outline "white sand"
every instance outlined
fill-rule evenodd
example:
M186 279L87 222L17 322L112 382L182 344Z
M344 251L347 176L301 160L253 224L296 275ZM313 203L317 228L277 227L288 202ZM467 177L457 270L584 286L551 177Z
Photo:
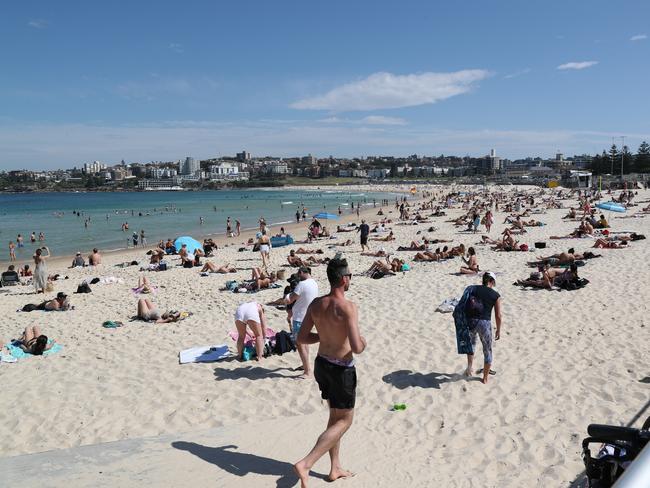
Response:
M496 343L493 369L499 373L486 385L461 378L465 359L457 354L452 315L432 312L446 298L460 296L464 287L478 282L477 277L453 276L462 263L458 259L441 263L411 263L412 271L379 280L353 276L349 297L360 305L360 326L369 346L357 359L359 383L355 423L343 442L342 455L345 465L359 474L346 486L566 486L581 472L580 443L590 422L625 424L646 404L649 386L638 381L649 375L647 362L650 352L647 311L650 250L647 241L634 242L627 250L595 250L605 257L590 261L579 273L591 282L585 289L569 292L521 290L511 283L529 274L525 261L573 247L579 252L593 245L590 239L549 241L548 235L569 233L577 223L560 220L567 210L552 210L533 217L550 225L530 229L523 242L548 241L543 253L497 253L476 245L481 269L497 271L497 288L505 300L502 339ZM65 346L62 352L48 357L29 358L14 364L0 364L0 455L8 456L123 439L238 425L232 443L245 447L245 452L292 461L308 452L327 419L315 383L295 379L298 354L271 357L262 364L233 362L178 365L178 351L193 346L225 342L235 347L226 333L233 328L233 313L238 304L252 299L264 302L281 297L281 289L246 295L218 291L228 279L249 277L250 271L200 278L198 271L179 268L146 275L161 289L152 297L162 310L173 308L193 311L193 317L176 324L153 325L127 321L135 312L136 298L130 290L140 274L137 267L117 268L111 265L128 259L122 255L108 256L102 270L50 268L71 278L57 283L56 291L68 292L76 309L65 313L16 313L26 303L39 301L30 287L16 287L0 296L0 337L5 343L29 325L40 325L45 333ZM432 237L454 239L454 244L475 245L479 235L460 234L446 220L463 212L455 208L429 225L392 226L398 241L371 245L391 250L425 234L431 224L440 229ZM240 243L219 251L213 261L248 268L259 265L258 254L236 252ZM95 285L90 295L72 295L80 279L108 274L125 279L125 284ZM269 477L247 477L224 475L218 486L275 486ZM650 219L611 218L612 229L650 233ZM368 269L374 258L360 256L358 244L345 252L355 274ZM285 312L267 306L271 328L286 328ZM289 433L294 416L308 416L316 423L310 429ZM273 269L285 263L289 247L272 251ZM323 294L327 289L324 265L313 271ZM126 327L105 330L103 320L124 320ZM279 443L262 442L257 453L255 437L281 436ZM494 238L504 229L502 211L495 215ZM407 403L407 411L389 412L392 403ZM273 422L264 433L264 418L286 419ZM412 260L414 251L396 254ZM641 191L638 200L647 200L650 193ZM326 473L327 461L316 466ZM475 366L483 361L479 351Z

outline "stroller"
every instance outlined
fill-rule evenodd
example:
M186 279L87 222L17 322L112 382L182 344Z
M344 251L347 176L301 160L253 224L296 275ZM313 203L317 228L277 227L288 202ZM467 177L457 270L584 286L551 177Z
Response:
M641 429L597 424L590 424L587 429L589 436L582 441L582 454L586 474L590 488L604 488L611 487L617 480L650 440L650 417L647 418ZM590 444L602 444L594 457L591 453Z

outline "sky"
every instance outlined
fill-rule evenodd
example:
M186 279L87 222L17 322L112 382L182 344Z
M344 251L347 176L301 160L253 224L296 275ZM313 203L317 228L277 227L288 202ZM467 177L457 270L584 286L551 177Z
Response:
M623 141L635 152L642 140L650 140L650 5L647 0L589 0L529 2L518 0L408 1L357 0L314 2L292 0L219 2L155 0L92 2L78 0L61 2L24 0L0 6L0 170L67 168L95 160L107 163L163 161L228 156L245 149L253 155L363 157L375 155L485 155L493 147L504 158L595 153Z

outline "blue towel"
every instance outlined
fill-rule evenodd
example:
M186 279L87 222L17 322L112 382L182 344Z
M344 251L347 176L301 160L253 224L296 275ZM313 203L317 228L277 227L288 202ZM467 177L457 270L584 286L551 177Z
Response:
M469 319L465 313L465 309L467 302L477 286L478 285L472 285L467 287L458 303L454 309L453 314L455 325L458 354L473 354L474 352L470 337L469 326Z
M34 356L33 355L22 350L19 345L19 341L14 341L6 345L9 350L11 355L17 359L21 359L26 358ZM48 350L44 351L43 355L49 355L61 351L64 347L60 344L56 343ZM52 344L53 342L50 338L47 344Z

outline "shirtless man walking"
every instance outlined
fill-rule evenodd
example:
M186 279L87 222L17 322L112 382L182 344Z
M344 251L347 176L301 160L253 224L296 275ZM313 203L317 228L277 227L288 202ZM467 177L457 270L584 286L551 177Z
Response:
M355 404L357 379L353 355L362 353L366 346L366 341L359 333L357 305L345 298L345 293L349 288L352 275L345 259L335 258L328 263L327 274L331 289L329 294L313 300L308 308L300 329L297 339L298 344L320 344L314 367L314 375L320 389L322 398L328 401L330 410L327 428L319 437L315 445L308 455L294 465L294 469L301 482L301 488L307 488L310 469L325 453L329 452L331 463L329 481L353 476L342 468L339 457L340 443L341 438L352 424ZM315 325L317 332L311 332Z

